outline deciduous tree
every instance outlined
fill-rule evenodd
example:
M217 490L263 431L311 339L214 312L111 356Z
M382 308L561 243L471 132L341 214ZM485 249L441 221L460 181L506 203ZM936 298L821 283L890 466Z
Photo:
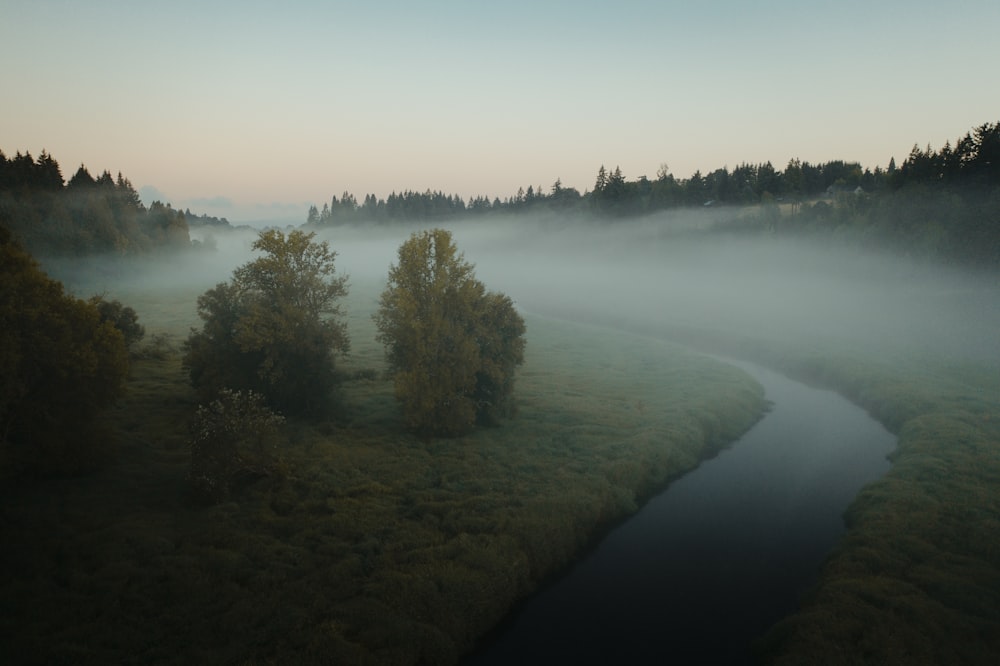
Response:
M230 282L219 284L198 298L198 312L204 323L200 331L193 329L185 346L184 362L193 384L207 400L223 388L250 389L263 395L270 405L286 412L301 412L321 407L334 383L334 354L347 351L349 345L339 300L347 294L347 277L335 275L335 252L330 250L326 242L314 242L314 233L293 231L286 236L278 229L262 232L253 245L262 255L236 269Z
M99 426L99 414L121 394L126 379L128 358L122 333L109 321L103 321L96 305L64 294L62 285L44 274L33 259L11 239L9 232L0 226L0 474L27 471L46 473L71 473L88 468L106 452L108 437Z
M101 295L96 295L88 301L97 308L102 322L109 322L122 334L124 342L127 348L131 348L133 344L138 342L145 336L145 328L138 321L138 316L135 310L131 307L123 305L118 299L108 301Z
M396 398L402 402L407 427L423 434L453 436L469 432L475 424L511 413L514 369L523 362L525 324L506 295L487 292L474 275L473 268L457 250L448 231L436 229L413 234L398 250L398 263L391 266L386 290L381 295L379 311L374 315L380 341L385 345L388 362L394 375Z

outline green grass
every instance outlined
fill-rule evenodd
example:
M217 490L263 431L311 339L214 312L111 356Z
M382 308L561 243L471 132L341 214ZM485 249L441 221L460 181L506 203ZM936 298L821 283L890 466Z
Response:
M334 399L336 417L288 422L283 476L258 480L225 504L203 509L189 501L187 428L196 400L180 366L179 347L194 317L195 292L110 293L136 309L149 334L161 337L134 361L128 394L109 416L118 435L118 454L109 466L89 477L33 482L3 490L4 580L0 585L0 663L454 663L517 602L657 490L743 433L765 408L761 390L744 372L664 342L607 330L529 316L527 357L517 383L518 418L455 440L421 440L405 433L370 320L378 286L361 284L353 288L348 312L353 351L339 366L345 379Z

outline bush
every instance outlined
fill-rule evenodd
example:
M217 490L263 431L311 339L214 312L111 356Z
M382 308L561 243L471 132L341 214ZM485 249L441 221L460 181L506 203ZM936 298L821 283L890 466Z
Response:
M145 334L145 328L138 323L138 316L134 309L123 305L119 300L107 301L100 295L95 295L88 301L97 308L102 322L110 322L123 336L126 347L131 348L133 344L142 340Z
M456 436L468 432L475 424L511 414L514 371L523 361L525 324L506 295L486 292L482 283L475 279L472 266L456 250L448 231L436 229L415 234L398 249L399 263L390 267L387 289L381 294L379 311L374 315L379 341L383 343L394 380L396 398L402 402L406 423L411 430L428 435Z
M336 252L329 251L328 244L312 242L313 234L294 230L287 237L277 229L262 232L252 248L265 254L236 269L229 283L221 283L198 298L198 312L204 323L200 331L193 329L185 345L184 363L192 382L206 401L225 387L251 390L262 395L271 406L286 412L304 412L322 407L335 381L333 354L348 350L348 340L338 300L347 294L346 276L334 277Z
M190 477L196 494L202 501L215 502L225 500L238 486L263 476L269 476L277 470L279 459L276 454L280 440L280 427L284 419L266 406L262 396L251 391L234 391L223 388L218 399L199 407L191 427L191 458Z

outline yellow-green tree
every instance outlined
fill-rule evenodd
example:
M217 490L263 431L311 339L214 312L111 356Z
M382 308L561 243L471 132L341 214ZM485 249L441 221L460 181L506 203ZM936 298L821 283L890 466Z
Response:
M0 226L0 475L23 472L44 473L71 473L89 468L107 452L108 436L99 425L101 411L114 402L124 389L128 360L123 334L109 321L103 321L96 305L64 294L62 284L49 278L26 251L13 241L6 228Z
M448 231L436 229L413 234L398 250L398 262L390 267L387 285L374 318L378 330L377 339L385 345L387 359L394 376L395 395L402 404L407 427L422 434L452 436L469 432L475 424L511 414L514 371L523 361L525 324L507 296L490 292L475 278L473 266L458 252Z
M314 234L294 230L287 235L275 229L261 232L252 247L263 254L235 270L231 280L205 292L198 300L198 313L204 323L200 331L193 329L185 345L184 363L192 382L205 401L213 400L221 389L251 390L264 396L270 405L285 412L301 412L322 408L334 383L334 354L347 351L349 342L339 300L347 294L347 276L336 276L335 255L326 242L313 242Z

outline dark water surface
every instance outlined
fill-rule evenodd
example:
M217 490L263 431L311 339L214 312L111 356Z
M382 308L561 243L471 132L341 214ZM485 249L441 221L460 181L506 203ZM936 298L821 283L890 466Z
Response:
M748 646L777 620L795 610L799 596L813 584L824 558L844 531L842 513L863 485L888 471L886 456L895 446L895 437L860 409L831 391L812 388L757 366L735 362L762 384L774 408L735 444L674 483L606 537L595 550L563 576L526 603L491 643L467 660L466 664L752 664Z

